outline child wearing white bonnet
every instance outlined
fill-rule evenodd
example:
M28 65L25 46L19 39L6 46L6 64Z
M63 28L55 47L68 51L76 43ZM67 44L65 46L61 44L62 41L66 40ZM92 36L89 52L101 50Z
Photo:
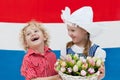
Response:
M72 39L71 41L67 43L66 47L66 51L61 51L63 55L63 53L69 54L69 53L73 54L77 53L80 56L86 57L89 56L93 57L94 56L100 58L104 61L105 61L106 56L106 52L98 45L92 42L91 39L91 38L95 37L99 35L101 31L100 27L94 22L93 21L93 11L91 7L89 6L85 6L81 8L79 8L79 9L75 11L71 14L70 9L69 7L65 7L65 10L62 10L61 18L63 21L67 26L68 34L71 39ZM100 67L99 71L101 72L99 78L100 79L102 79L104 77L105 73L105 67L104 65Z

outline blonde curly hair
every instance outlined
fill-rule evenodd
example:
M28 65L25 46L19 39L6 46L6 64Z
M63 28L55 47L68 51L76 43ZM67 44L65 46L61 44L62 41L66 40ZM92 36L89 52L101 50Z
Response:
M28 48L26 44L25 36L26 30L29 26L30 28L32 24L32 26L35 25L33 26L39 28L42 32L44 36L46 39L44 42L45 44L45 46L49 46L49 36L47 32L47 31L42 24L43 23L38 22L34 20L33 20L29 22L28 23L21 31L20 34L20 42L21 42L24 49L27 50Z

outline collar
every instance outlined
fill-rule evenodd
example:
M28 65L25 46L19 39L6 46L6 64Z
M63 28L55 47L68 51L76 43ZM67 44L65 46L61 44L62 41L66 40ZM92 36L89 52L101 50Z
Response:
M75 44L70 48L76 53L83 53L84 47L80 47ZM92 46L94 43L91 44L91 45Z
M75 53L82 53L84 49L84 47L80 47L74 44L71 48Z
M29 48L27 53L29 54L27 55L37 54L42 55L42 54L37 52L30 48ZM46 46L44 46L44 55L48 53L47 52L51 51L51 49Z

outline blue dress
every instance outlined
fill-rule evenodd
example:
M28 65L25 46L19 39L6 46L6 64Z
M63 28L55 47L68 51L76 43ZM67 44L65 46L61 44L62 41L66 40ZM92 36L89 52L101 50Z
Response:
M95 44L94 44L90 47L89 51L89 55L87 55L93 57L96 51L99 46ZM66 52L68 53L66 54L75 54L75 53L71 48L67 48ZM86 56L82 53L76 53L80 56L78 57L82 56L80 57L85 57L86 59Z

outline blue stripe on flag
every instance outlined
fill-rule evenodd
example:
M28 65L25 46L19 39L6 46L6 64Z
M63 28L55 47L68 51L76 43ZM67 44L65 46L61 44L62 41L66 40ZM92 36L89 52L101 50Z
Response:
M23 57L25 54L25 52L21 50L0 50L0 79L3 80L16 80L16 79L20 80L24 80L25 79L21 76L20 72L20 69ZM119 55L120 51L120 47L116 48L105 48L103 49L107 52L106 56L107 55L105 64L106 66L106 74L104 80L117 80L119 79L119 75L120 69L119 70L120 64L119 65L120 57L119 59L120 53ZM55 52L57 56L58 59L60 55L60 50L53 50L53 52Z

